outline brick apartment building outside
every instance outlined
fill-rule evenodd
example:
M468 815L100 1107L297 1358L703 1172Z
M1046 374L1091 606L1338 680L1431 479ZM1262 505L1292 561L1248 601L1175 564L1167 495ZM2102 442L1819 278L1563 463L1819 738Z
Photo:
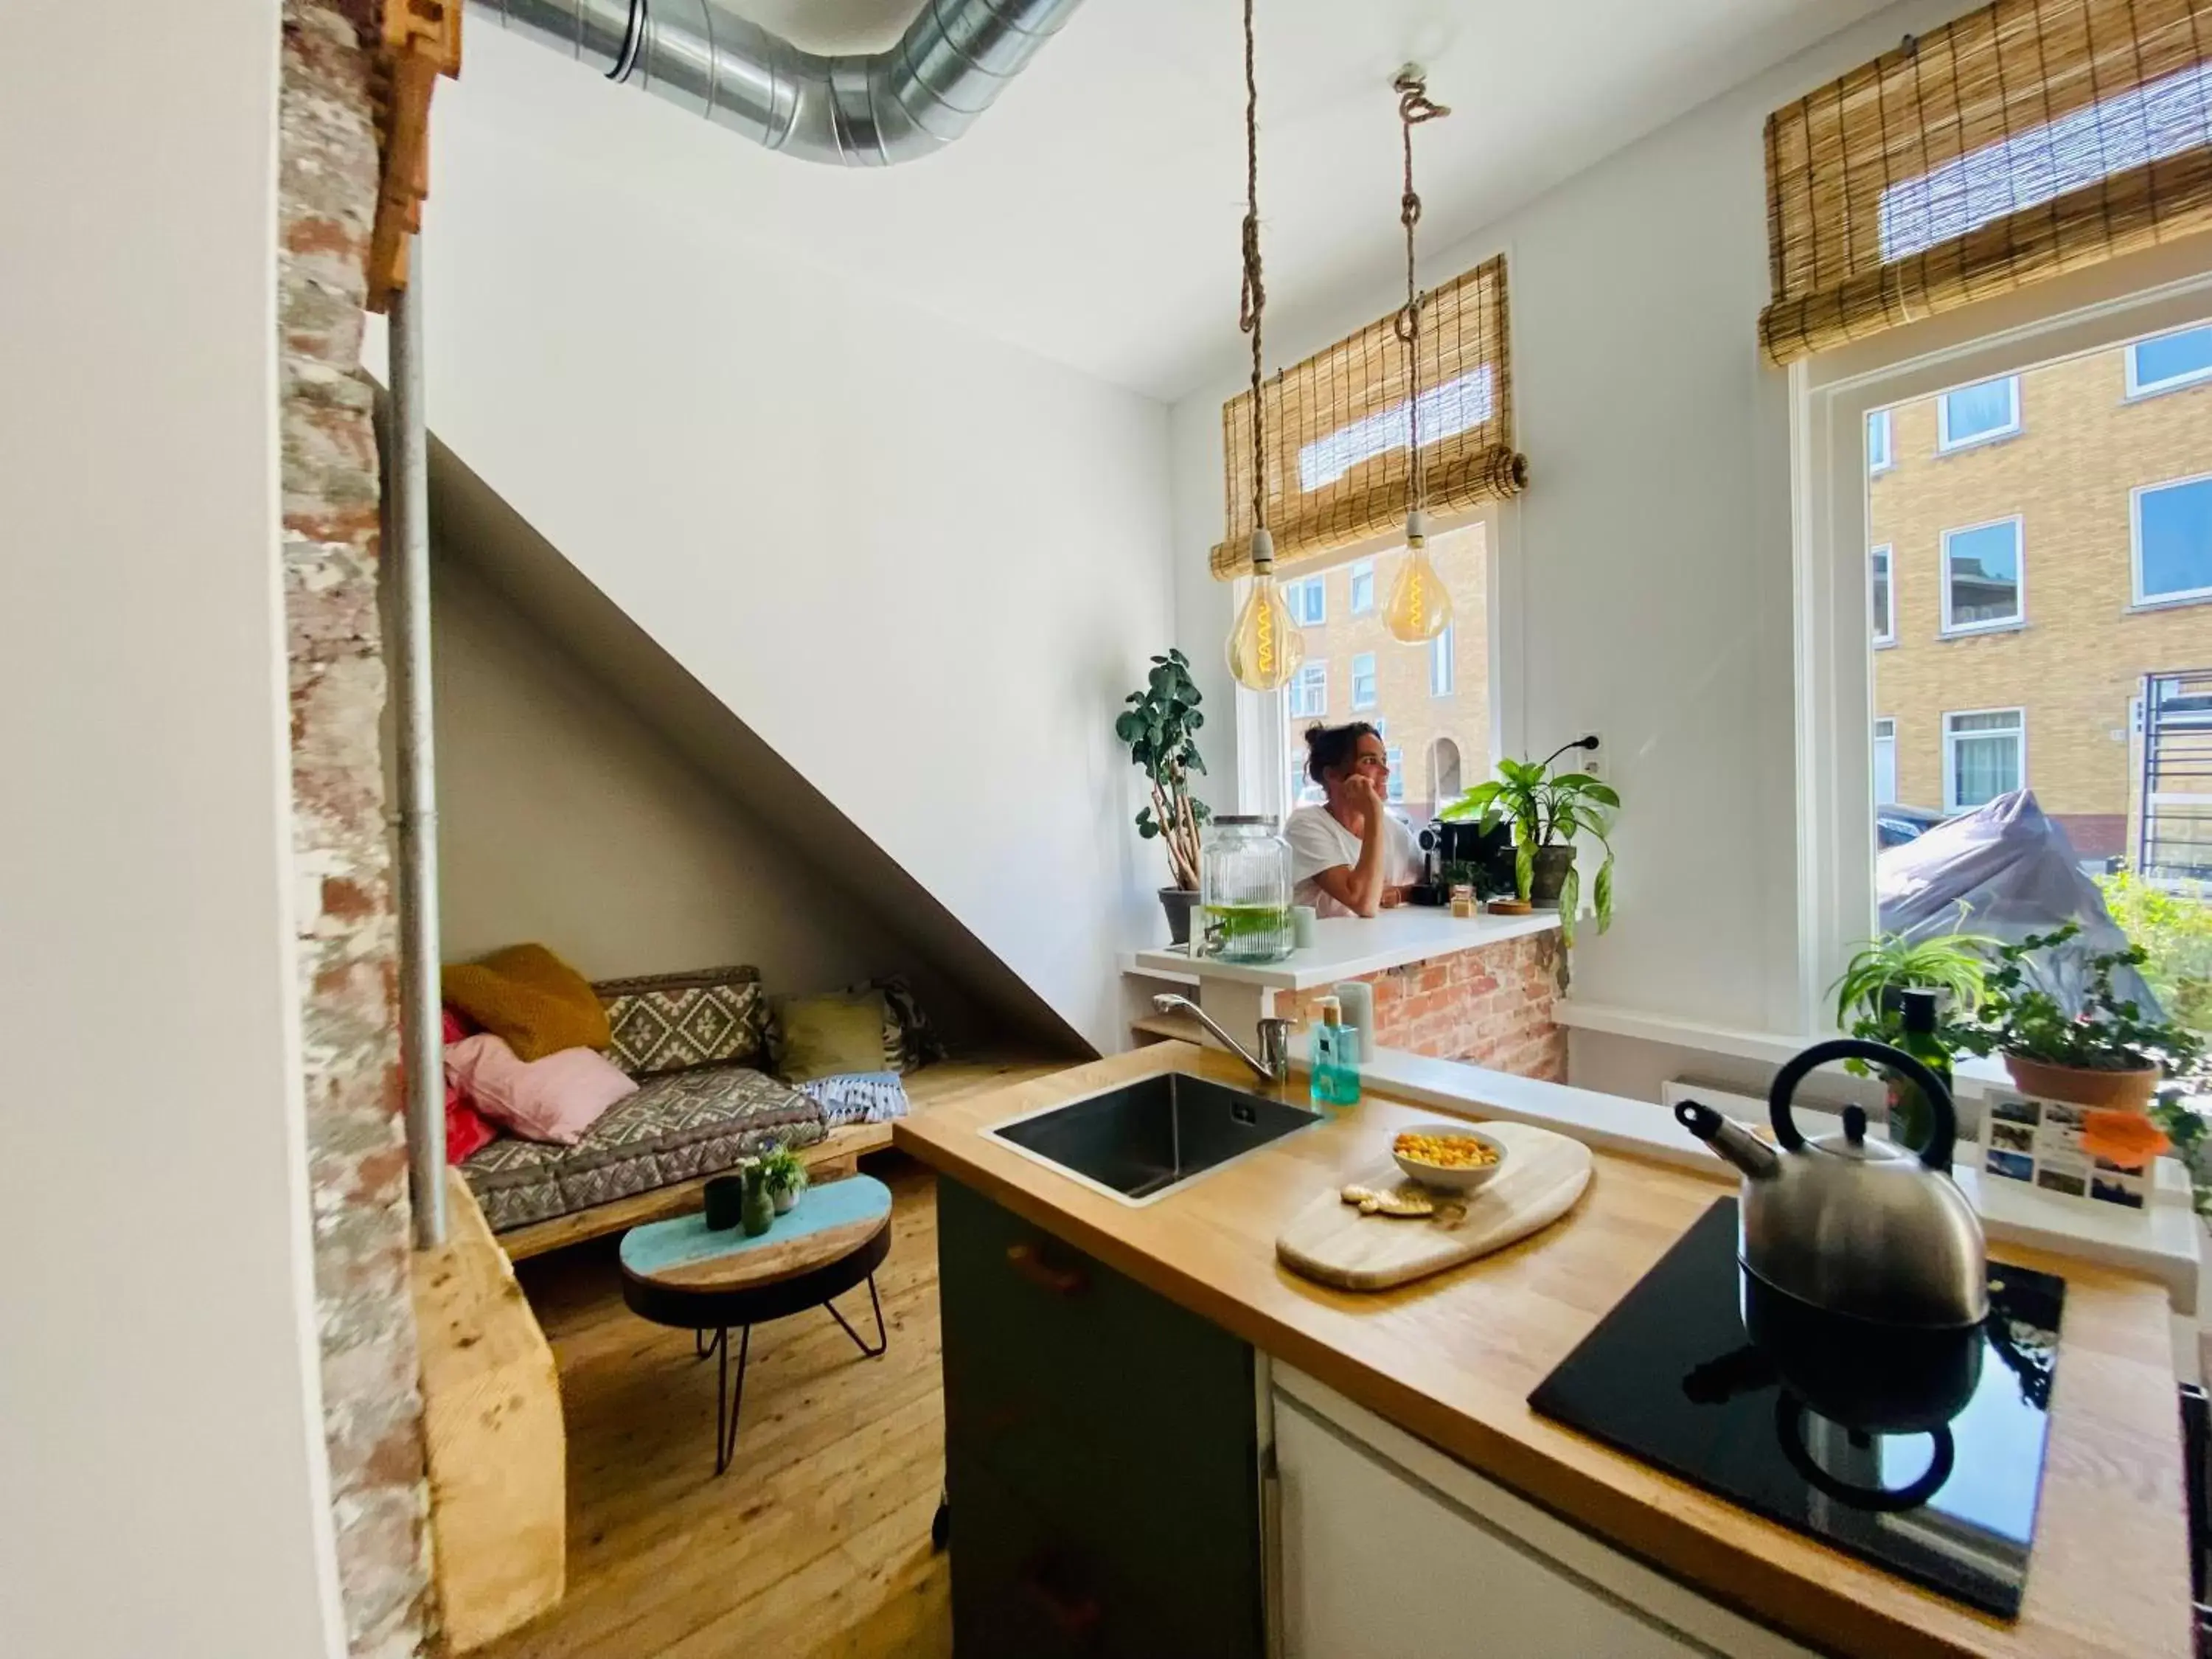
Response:
M1291 804L1321 798L1304 777L1304 731L1316 722L1336 725L1359 719L1379 725L1392 754L1396 809L1418 827L1432 816L1440 790L1446 800L1488 775L1490 720L1487 697L1486 530L1480 523L1430 538L1430 552L1452 596L1454 622L1445 638L1432 644L1407 645L1391 636L1381 617L1401 554L1389 551L1287 581L1286 598L1304 625L1307 662L1300 680L1287 694Z
M2130 793L2140 762L2130 711L2145 673L2212 669L2212 327L2046 366L1996 382L1893 408L1869 422L1876 796L1908 805L1959 811L2016 781L2032 787L2085 857L2128 853Z

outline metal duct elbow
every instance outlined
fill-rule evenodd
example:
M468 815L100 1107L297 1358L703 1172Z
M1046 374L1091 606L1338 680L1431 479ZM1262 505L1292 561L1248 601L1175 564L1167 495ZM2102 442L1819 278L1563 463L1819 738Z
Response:
M633 83L772 149L819 162L844 166L889 166L934 152L960 137L1079 5L1081 0L927 0L896 44L875 54L827 55L808 52L710 0L469 0L473 8L620 82Z

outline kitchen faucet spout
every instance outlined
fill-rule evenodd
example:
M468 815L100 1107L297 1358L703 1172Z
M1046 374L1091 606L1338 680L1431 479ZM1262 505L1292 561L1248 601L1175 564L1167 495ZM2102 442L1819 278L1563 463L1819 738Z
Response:
M1152 999L1157 1011L1164 1013L1183 1010L1197 1018L1223 1045L1239 1056L1261 1082L1279 1085L1288 1080L1291 1070L1288 1042L1290 1021L1271 1018L1260 1019L1257 1030L1258 1057L1246 1049L1197 1004L1179 994L1161 994Z

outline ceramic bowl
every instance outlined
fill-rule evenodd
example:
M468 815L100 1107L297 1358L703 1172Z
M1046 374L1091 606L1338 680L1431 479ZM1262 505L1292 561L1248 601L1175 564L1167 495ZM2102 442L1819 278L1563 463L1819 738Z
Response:
M1395 1152L1394 1137L1394 1158L1406 1175L1425 1186L1444 1190L1466 1191L1478 1188L1493 1178L1504 1166L1509 1152L1504 1142L1465 1123L1430 1122L1413 1125L1407 1133L1442 1137L1462 1137L1483 1142L1497 1155L1494 1161L1484 1166L1462 1169L1447 1168L1408 1158Z

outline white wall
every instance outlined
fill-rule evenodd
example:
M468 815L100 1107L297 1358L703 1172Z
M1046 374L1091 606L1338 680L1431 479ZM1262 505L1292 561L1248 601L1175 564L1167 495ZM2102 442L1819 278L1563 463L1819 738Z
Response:
M1520 446L1529 457L1532 487L1514 507L1522 609L1498 617L1523 665L1500 690L1504 720L1538 756L1583 731L1601 732L1625 806L1618 831L1617 921L1607 937L1586 930L1575 951L1576 997L1719 1024L1788 1031L1799 1029L1790 407L1786 376L1759 356L1754 324L1769 291L1761 125L1770 111L1945 16L1942 3L1895 7L1671 123L1462 244L1424 254L1426 276L1440 281L1501 250L1507 254ZM1226 380L1178 403L1172 414L1179 638L1194 659L1213 662L1230 617L1228 592L1204 576L1205 551L1220 535L1219 409L1239 386ZM1395 296L1380 290L1314 309L1268 334L1286 364L1392 308Z
M90 49L82 6L37 0L9 14L17 71L0 106L0 538L8 582L0 612L0 747L9 767L0 828L0 1138L6 1148L0 1251L9 1264L0 1352L0 1652L106 1659L291 1659L338 1651L336 1588L313 1342L289 908L289 802L276 483L275 142L279 6L271 1L140 9Z
M762 823L685 761L481 578L443 557L433 567L442 951L449 960L472 957L523 939L546 942L594 980L742 963L758 965L772 994L823 990L911 964L908 951Z
M1115 951L1159 926L1151 892L1164 877L1130 827L1135 775L1111 740L1111 714L1170 633L1166 415L1162 406L975 337L868 289L866 274L823 270L741 235L746 179L794 166L630 89L615 89L529 41L485 28L472 34L468 75L442 93L427 242L431 424L470 466L1093 1042L1121 1045ZM864 182L822 169L824 191L895 190L896 174Z

